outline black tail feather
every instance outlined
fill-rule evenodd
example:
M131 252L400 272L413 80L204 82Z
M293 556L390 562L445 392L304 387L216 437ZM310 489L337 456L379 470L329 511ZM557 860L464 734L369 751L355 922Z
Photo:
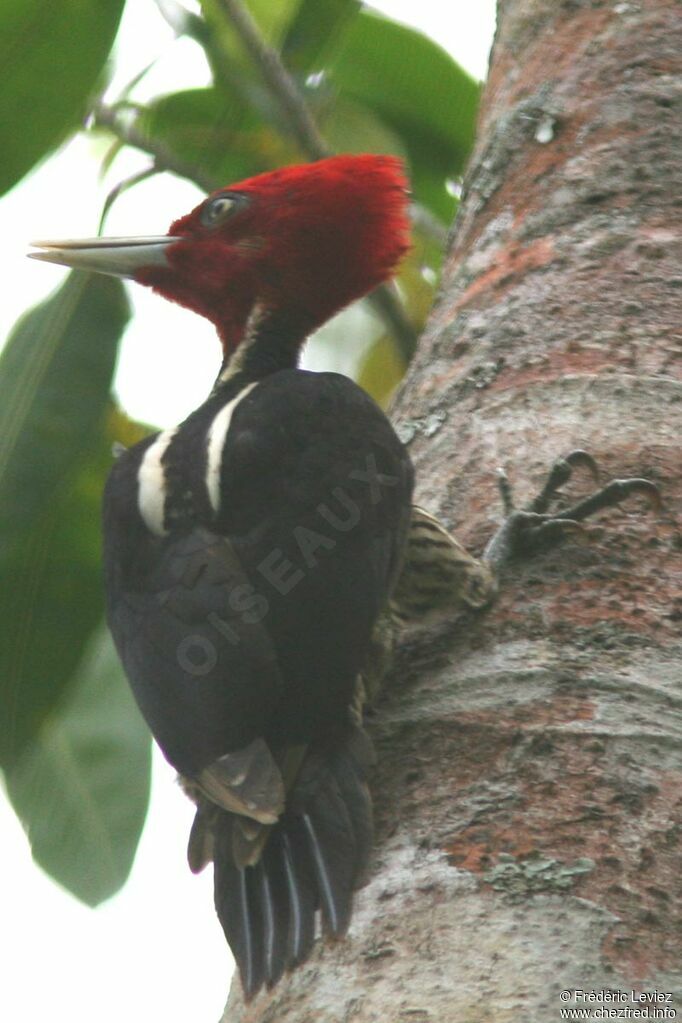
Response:
M306 837L300 819L292 816L282 830L283 860L290 908L289 927L287 938L288 964L290 970L305 961L310 954L314 942L315 930L315 915L318 905L317 888Z
M231 819L225 812L217 823L214 856L214 885L216 910L228 942L238 966L245 997L248 1001L260 988L264 980L262 927L259 899L254 898L255 870L235 868L229 855L231 847Z
M306 832L316 877L324 932L330 937L338 937L344 934L350 921L356 857L356 843L348 812L335 785L330 783L318 791L302 815L303 824Z
M353 834L356 852L353 875L356 889L364 882L372 848L373 828L373 815L371 798L364 771L347 751L341 750L338 755L340 769L335 774L341 798L347 810Z
M282 848L282 836L278 833L267 843L262 860L258 865L261 872L261 887L263 895L264 949L265 980L268 987L274 986L286 970L289 961L288 944L289 920L291 909L284 869L284 852Z
M314 942L316 909L321 909L323 933L329 937L343 936L351 919L353 892L364 879L372 843L372 813L365 775L372 758L371 745L359 728L352 727L337 742L333 749L309 751L289 796L285 813L271 830L259 863L242 869L234 865L232 835L234 816L222 810L215 824L215 900L217 913L239 968L245 997L248 1001L264 984L271 988L288 971L308 959Z

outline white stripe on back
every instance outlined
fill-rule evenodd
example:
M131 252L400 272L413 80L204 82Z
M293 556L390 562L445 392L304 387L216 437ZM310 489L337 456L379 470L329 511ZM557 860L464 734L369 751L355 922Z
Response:
M177 430L177 426L161 433L145 452L138 471L138 505L139 511L148 529L157 535L164 536L167 532L164 524L166 496L166 485L165 472L162 459Z
M260 381L255 381L247 386L234 398L221 408L213 420L207 432L207 461L206 486L209 499L213 510L217 514L220 508L220 495L221 471L223 452L232 417L237 406Z

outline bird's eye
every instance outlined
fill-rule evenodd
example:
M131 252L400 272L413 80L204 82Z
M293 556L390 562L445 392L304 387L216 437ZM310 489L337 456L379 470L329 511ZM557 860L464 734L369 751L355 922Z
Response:
M217 226L233 213L240 204L238 196L225 194L217 196L206 203L201 214L201 220L204 226L211 227Z

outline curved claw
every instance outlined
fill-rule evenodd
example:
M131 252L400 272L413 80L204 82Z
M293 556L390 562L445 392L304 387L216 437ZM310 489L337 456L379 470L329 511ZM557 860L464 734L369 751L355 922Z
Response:
M547 511L559 494L560 490L571 478L576 467L587 469L595 481L599 481L599 471L596 462L589 453L581 449L575 449L557 460L551 468L542 490L529 504L526 509L534 512L543 513Z
M638 494L646 498L651 508L656 511L660 511L662 507L662 499L659 487L651 481L644 478L632 478L628 479L613 481L620 486L622 494L622 499L633 494Z
M599 471L598 466L594 458L586 451L582 449L575 449L563 457L563 461L568 463L572 467L579 466L587 469L591 475L595 482L599 483Z
M658 510L661 506L661 498L659 488L649 480L638 478L613 480L601 489L578 503L563 511L564 517L582 521L597 512L618 505L631 495L636 494L646 497L652 508Z

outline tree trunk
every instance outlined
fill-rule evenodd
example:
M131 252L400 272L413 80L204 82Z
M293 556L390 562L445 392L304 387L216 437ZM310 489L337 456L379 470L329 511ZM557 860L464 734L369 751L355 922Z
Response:
M394 412L417 466L417 501L443 519L469 549L480 551L501 517L493 470L507 466L521 503L534 495L553 459L573 448L589 449L605 476L645 476L661 484L665 506L660 516L646 514L635 497L588 526L588 543L569 542L508 574L492 611L407 636L371 726L380 757L373 788L378 818L374 878L359 895L348 939L317 950L310 963L245 1009L235 989L224 1017L232 1023L419 1023L551 1023L566 1009L633 1006L631 989L673 993L667 1008L682 1017L682 672L680 668L680 533L672 515L679 506L682 391L674 359L681 318L680 201L680 4L675 0L504 0L501 10L479 133L437 305ZM604 1001L560 1000L560 991L611 991ZM566 492L583 495L591 484L577 471Z

